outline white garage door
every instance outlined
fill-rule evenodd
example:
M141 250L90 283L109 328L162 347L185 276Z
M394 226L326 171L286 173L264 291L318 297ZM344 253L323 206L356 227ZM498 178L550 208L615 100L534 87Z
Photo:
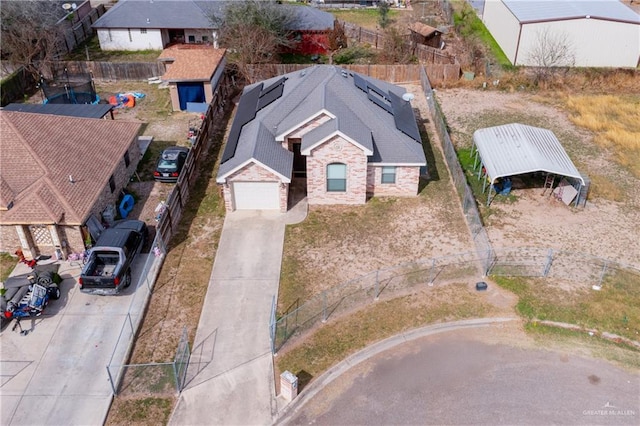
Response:
M239 210L254 209L279 209L279 182L234 182L233 188L235 204L235 208Z

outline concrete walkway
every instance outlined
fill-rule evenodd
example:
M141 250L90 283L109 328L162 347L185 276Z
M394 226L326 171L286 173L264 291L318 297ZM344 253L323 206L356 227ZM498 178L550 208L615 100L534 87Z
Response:
M193 347L186 388L182 393L170 421L171 425L252 425L271 424L276 413L273 366L270 348L269 327L272 303L277 297L284 239L285 224L303 221L307 212L306 200L298 202L287 214L264 211L236 211L226 216Z

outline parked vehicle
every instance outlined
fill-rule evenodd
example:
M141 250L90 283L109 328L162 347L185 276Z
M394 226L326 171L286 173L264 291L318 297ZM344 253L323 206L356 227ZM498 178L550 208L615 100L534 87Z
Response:
M25 274L9 277L2 285L3 290L0 294L0 309L2 313L0 317L2 322L9 321L14 318L19 320L26 317L40 316L48 304L49 300L56 300L60 298L61 294L59 286L61 279L57 273L58 265L48 265L42 269L37 267L33 271Z
M154 178L156 181L167 182L176 182L185 163L189 150L190 149L183 147L175 146L163 150L156 164L156 167L154 173Z
M78 281L81 291L85 293L104 295L110 295L119 293L131 284L131 265L135 257L142 249L145 244L147 235L147 228L145 222L137 220L126 220L116 223L113 227L105 229L94 246L90 251Z

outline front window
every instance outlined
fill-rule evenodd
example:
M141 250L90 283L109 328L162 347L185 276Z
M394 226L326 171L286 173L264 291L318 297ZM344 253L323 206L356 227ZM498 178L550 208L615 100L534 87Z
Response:
M346 192L346 179L347 167L345 164L337 163L327 165L327 191L334 192Z
M191 43L195 43L195 36L193 35L189 35L188 38L188 42Z
M396 179L396 167L392 166L383 166L382 169L382 174L381 183L386 184L391 184L395 183Z

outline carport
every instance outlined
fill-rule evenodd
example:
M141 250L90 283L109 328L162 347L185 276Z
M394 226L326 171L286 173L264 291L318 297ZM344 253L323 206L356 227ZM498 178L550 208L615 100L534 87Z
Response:
M541 173L546 175L545 182L545 189L552 189L557 176L564 177L555 192L567 205L575 199L575 205L584 204L588 190L588 179L581 175L571 160L554 133L546 129L515 123L487 128L479 129L474 132L473 139L474 168L477 172L478 179L483 179L483 193L488 188L487 207L490 203L492 192L495 188L495 184L503 179L508 179L513 176L534 173Z

